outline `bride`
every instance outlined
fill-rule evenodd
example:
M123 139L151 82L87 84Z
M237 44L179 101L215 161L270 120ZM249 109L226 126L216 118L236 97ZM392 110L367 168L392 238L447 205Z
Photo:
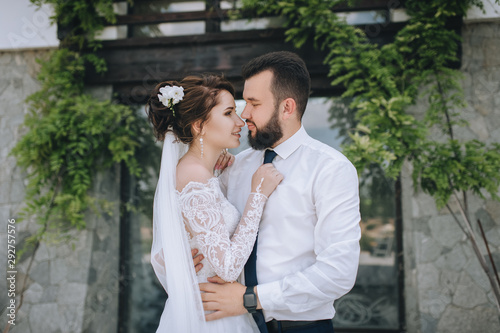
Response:
M154 89L146 108L156 139L164 141L160 174L154 201L153 238L151 262L157 276L168 296L157 332L165 333L208 332L258 332L258 328L250 314L206 322L201 299L198 283L207 282L207 278L216 275L228 282L233 282L238 278L252 250L265 202L284 177L270 164L264 164L254 173L251 184L241 184L242 188L251 185L251 192L242 216L224 196L214 173L221 151L239 146L240 131L244 123L235 112L234 89L230 82L219 76L209 75L203 77L189 76L178 82L172 81L162 82ZM191 253L194 248L200 249L203 255L202 268L196 274Z

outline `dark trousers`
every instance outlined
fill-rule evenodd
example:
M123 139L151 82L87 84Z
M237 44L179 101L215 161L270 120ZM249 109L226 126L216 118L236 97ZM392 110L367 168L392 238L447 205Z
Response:
M266 323L269 333L330 333L334 333L333 325L331 320L323 320L307 322L280 321L279 321L273 320Z

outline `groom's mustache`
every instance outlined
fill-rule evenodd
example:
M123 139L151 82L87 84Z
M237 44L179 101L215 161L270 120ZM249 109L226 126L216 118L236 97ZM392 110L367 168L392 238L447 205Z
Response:
M253 121L247 120L246 119L246 123L248 127L248 123L249 123L256 127L255 123Z

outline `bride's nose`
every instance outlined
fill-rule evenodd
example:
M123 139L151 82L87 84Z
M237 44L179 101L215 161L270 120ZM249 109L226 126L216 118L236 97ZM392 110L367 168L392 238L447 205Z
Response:
M237 115L236 126L237 126L241 128L245 126L245 122L238 116Z

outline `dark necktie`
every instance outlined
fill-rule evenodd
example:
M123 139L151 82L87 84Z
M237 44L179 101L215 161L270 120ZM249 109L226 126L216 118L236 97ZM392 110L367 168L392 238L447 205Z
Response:
M256 272L256 260L257 242L256 238L253 249L250 255L244 268L245 276L245 282L246 286L256 286L258 283ZM257 312L252 314L254 319L258 326L261 333L268 333L262 310L257 310ZM270 163L276 157L277 153L272 150L266 150L265 152L263 164Z
M271 163L273 160L277 155L277 153L273 150L266 150L264 156L264 160L263 164Z

